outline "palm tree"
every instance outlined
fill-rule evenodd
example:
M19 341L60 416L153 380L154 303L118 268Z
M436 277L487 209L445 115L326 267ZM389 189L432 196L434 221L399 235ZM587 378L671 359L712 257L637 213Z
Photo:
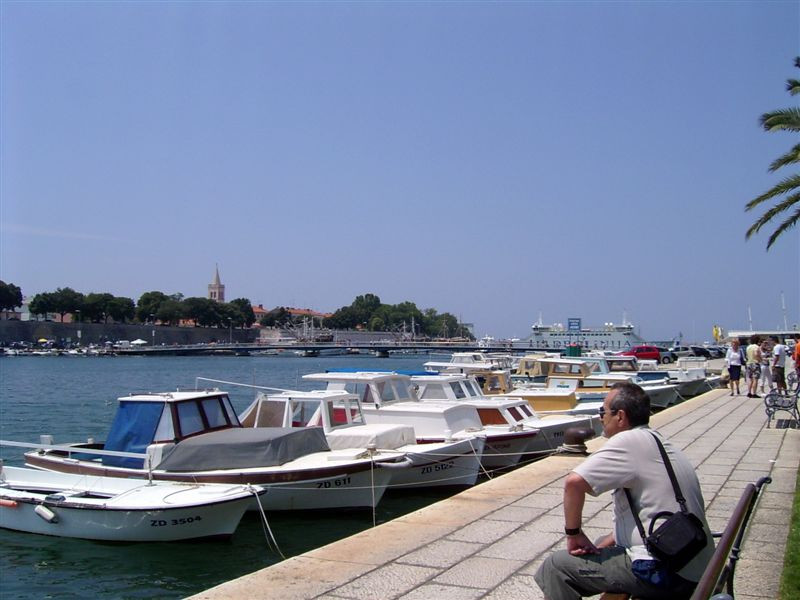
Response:
M747 230L746 239L748 239L777 216L786 212L800 201L800 174L795 174L787 177L763 194L750 201L744 210L749 211L757 206L770 199L782 197L773 207L768 210ZM794 107L772 111L762 115L760 119L761 126L768 132L779 131L800 132L800 108ZM771 247L778 237L795 225L800 218L800 205L775 229L768 239L767 250ZM774 161L769 168L769 172L774 172L787 165L800 163L800 144L797 144L785 154ZM792 95L800 94L800 81L793 79L787 79L787 91ZM795 57L794 66L800 69L800 57Z

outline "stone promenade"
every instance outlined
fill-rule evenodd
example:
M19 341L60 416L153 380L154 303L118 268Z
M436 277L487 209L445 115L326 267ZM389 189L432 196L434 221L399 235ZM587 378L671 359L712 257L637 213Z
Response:
M554 456L514 471L391 522L208 590L193 597L214 600L233 598L312 598L437 600L478 598L518 600L543 598L532 577L543 558L552 551L564 547L562 499L563 479L582 458ZM735 596L740 600L777 598L800 455L800 430L767 429L762 400L730 395L726 390L713 390L653 416L650 424L683 449L696 466L708 509L708 519L712 530L722 530L746 484L768 474L773 478L754 513L737 571ZM586 501L583 527L592 539L611 530L610 493ZM589 443L590 451L605 443L600 438Z

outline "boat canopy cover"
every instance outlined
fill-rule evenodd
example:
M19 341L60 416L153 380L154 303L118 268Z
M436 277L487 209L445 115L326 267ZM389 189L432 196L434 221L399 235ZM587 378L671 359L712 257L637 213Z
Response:
M175 472L221 470L277 466L312 453L329 451L323 428L318 427L299 428L275 428L233 428L207 433L182 440L157 467L160 470Z
M104 450L138 453L146 453L148 445L152 444L164 407L164 403L144 402L121 402L119 406L104 446ZM144 459L109 456L103 456L102 461L104 465L127 468L143 468Z

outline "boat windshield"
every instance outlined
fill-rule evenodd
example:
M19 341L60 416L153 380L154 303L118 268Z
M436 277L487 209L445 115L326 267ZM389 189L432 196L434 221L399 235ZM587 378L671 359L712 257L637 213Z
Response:
M292 427L322 426L321 418L322 420L321 405L327 406L330 410L330 404L314 400L292 400Z
M466 393L460 384L460 382L450 382L450 386L457 399L462 399L466 397Z

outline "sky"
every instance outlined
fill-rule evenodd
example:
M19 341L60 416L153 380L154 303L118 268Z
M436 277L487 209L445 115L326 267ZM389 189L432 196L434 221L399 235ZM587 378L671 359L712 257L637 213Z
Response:
M205 297L217 264L228 300L243 296L255 304L334 310L369 292L387 303L411 302L473 322L476 336L526 337L533 322L554 323L581 316L585 327L629 319L645 339L711 340L711 327L773 329L800 322L800 235L797 227L765 250L769 229L746 242L745 230L762 213L746 213L743 206L793 172L768 173L769 164L797 143L796 134L763 132L757 121L761 113L798 104L785 90L785 79L800 77L792 62L800 52L800 2L786 2L20 2L0 3L0 279L18 285L26 296L63 287L137 298L149 290Z

